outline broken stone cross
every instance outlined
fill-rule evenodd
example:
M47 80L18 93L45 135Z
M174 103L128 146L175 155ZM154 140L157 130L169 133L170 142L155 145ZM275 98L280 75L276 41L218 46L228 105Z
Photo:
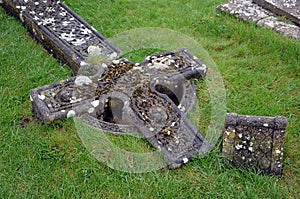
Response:
M207 69L205 65L186 49L179 49L179 50L148 56L145 61L138 63L133 63L125 59L114 60L97 65L88 66L84 72L90 73L90 76L82 75L31 90L30 94L33 107L39 118L46 122L50 122L65 117L78 116L91 126L114 133L137 132L147 139L152 145L162 151L168 162L169 167L177 167L184 163L200 152L205 152L210 148L209 144L196 128L189 120L186 115L192 108L196 99L196 95L193 83L193 79L198 79L204 77Z
M82 116L89 124L110 132L139 132L154 146L162 151L168 162L169 167L176 167L188 161L193 155L209 150L209 144L196 128L191 124L186 115L191 109L196 99L195 90L192 82L194 78L204 77L206 72L206 66L184 48L180 50L148 57L143 63L132 63L125 59L110 61L96 66L92 70L93 75L82 75L31 90L30 95L34 111L42 121L49 122L69 116ZM113 59L120 55L121 51L65 5L58 0L23 0L19 1L11 0L4 0L0 3L8 12L20 19L34 37L55 57L71 66L75 75L81 67L89 67L86 62L90 51L97 51L96 55L101 55L109 59ZM84 73L91 72L89 68Z

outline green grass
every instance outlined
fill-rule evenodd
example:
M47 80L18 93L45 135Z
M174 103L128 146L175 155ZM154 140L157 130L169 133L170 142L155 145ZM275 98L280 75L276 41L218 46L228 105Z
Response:
M146 27L158 27L172 29L195 39L207 50L215 62L223 78L226 89L227 103L227 111L243 114L273 116L282 115L288 118L287 132L285 137L284 162L284 175L280 178L258 174L250 170L241 170L223 163L220 153L220 143L207 157L197 158L183 167L175 170L162 170L139 174L127 173L111 169L94 159L83 145L77 134L74 122L70 119L48 125L41 124L32 115L29 97L29 90L73 75L69 68L58 64L41 46L36 44L28 34L25 28L14 18L8 15L0 7L0 176L0 198L105 198L131 198L196 198L297 198L300 194L300 132L300 97L299 93L300 83L300 45L299 41L283 37L270 30L247 23L225 14L216 17L215 7L225 1L174 0L170 1L107 0L97 1L66 0L65 2L77 13L108 38L127 30ZM114 142L129 150L132 144L134 150L141 151L148 150L149 146L141 141L136 142L141 146L135 146L135 139L111 137ZM127 55L133 59L142 60L144 56L155 51L148 50ZM201 112L209 114L209 108L201 105ZM205 92L201 96L208 96ZM202 88L200 82L198 89Z

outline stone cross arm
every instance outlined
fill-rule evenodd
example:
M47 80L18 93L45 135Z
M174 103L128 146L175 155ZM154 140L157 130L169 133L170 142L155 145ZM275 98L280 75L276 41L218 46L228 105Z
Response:
M18 18L27 28L31 34L38 42L44 46L46 50L59 60L67 64L71 67L74 74L76 74L81 65L81 63L87 59L89 47L98 47L100 50L102 55L113 59L120 55L121 51L110 42L94 28L81 18L66 5L59 0L2 0L0 3L7 11Z

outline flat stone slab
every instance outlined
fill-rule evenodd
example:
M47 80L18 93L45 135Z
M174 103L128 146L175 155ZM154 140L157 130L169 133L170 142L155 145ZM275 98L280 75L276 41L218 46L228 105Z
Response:
M207 70L206 66L196 57L186 49L179 49L179 50L148 56L142 63L136 63L130 62L126 59L114 60L97 65L88 65L83 73L92 72L89 76L82 75L31 90L30 95L34 112L36 113L38 118L45 122L49 122L66 117L76 116L80 118L87 124L92 127L113 133L124 133L139 134L146 138L152 145L163 153L167 161L169 168L176 168L187 162L198 153L208 151L210 146L206 139L202 136L195 126L190 122L186 115L192 108L196 100L196 95L193 80L195 79L204 78Z
M278 15L283 16L284 16L288 19L289 19L295 23L299 26L300 26L300 0L254 0L255 3L265 8Z
M274 30L282 35L292 37L296 39L300 39L300 27L296 25L288 23L284 21L280 21L279 17L274 13L268 10L257 4L252 0L231 0L217 7L217 10L231 14L246 21L251 21L257 24Z
M283 168L283 158L284 136L286 128L287 119L281 116L277 117L263 117L255 116L239 115L232 113L228 113L226 116L225 129L223 139L223 145L222 152L226 160L237 166L242 167L255 168L268 174L273 175L281 175Z
M7 11L21 20L23 24L27 27L29 31L53 56L69 65L72 69L74 74L76 74L81 65L81 63L87 59L88 55L88 49L91 47L97 47L100 49L100 53L104 56L113 59L120 55L121 51L110 42L94 28L91 26L64 4L58 0L11 0L1 0L0 3Z

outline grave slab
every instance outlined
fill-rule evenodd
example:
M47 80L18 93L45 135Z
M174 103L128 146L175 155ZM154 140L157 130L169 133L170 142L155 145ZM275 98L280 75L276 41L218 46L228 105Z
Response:
M285 21L281 21L279 17L275 14L268 10L257 4L252 0L231 0L217 7L217 11L225 12L233 15L243 20L253 22L257 24L258 25L266 27L272 29L281 34L285 36L288 36L296 39L300 39L300 27L296 25L289 23Z
M209 150L210 146L206 139L202 136L195 126L190 122L186 115L192 108L196 100L196 95L193 80L205 77L207 68L201 61L186 49L179 49L179 50L148 56L142 63L136 63L130 62L126 59L115 60L103 63L97 66L91 68L98 67L91 76L82 76L82 75L31 90L31 95L32 105L39 118L44 121L49 122L68 116L75 116L79 117L90 126L113 133L139 132L144 137L156 148L160 150L166 158L169 168L176 168L187 162L194 156L201 152L205 152Z
M228 161L239 167L246 168L254 168L270 175L281 175L283 170L283 158L284 136L286 128L287 119L281 116L275 117L262 117L256 116L238 115L234 113L228 113L226 116L225 129L223 139L223 145L222 152L226 161Z
M283 16L297 24L299 27L300 25L300 0L254 0L255 3L278 15Z
M115 58L122 52L109 41L94 28L81 18L63 3L58 0L47 0L43 1L37 0L1 0L0 4L4 7L6 11L15 16L25 25L34 38L38 41L57 59L66 63L71 67L74 74L76 74L81 65L81 63L87 59L89 47L98 47L104 57Z

